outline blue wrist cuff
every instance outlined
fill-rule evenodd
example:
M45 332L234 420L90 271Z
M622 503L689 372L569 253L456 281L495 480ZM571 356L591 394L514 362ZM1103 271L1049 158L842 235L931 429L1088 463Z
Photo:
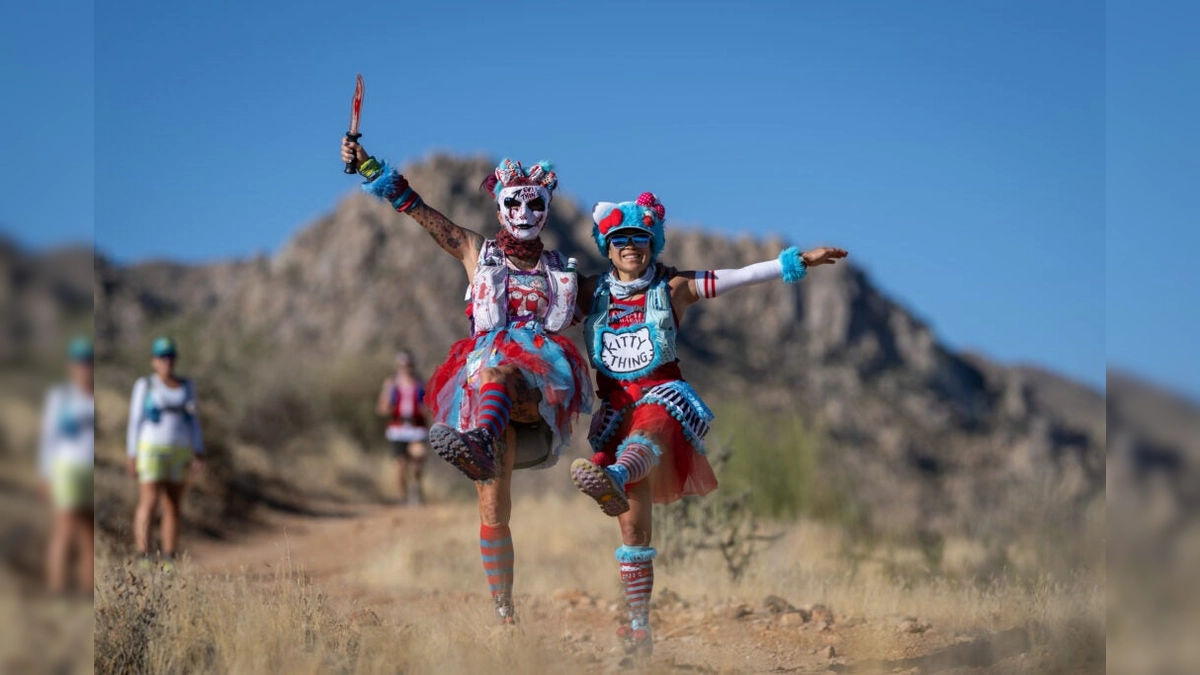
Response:
M382 162L382 168L376 177L372 180L365 182L361 185L361 189L369 194L371 194L382 200L389 201L388 197L393 185L395 179L399 177L399 173L386 162Z
M800 250L796 247L790 247L781 252L779 257L783 270L783 277L784 281L790 284L800 282L806 275L807 267L800 255Z

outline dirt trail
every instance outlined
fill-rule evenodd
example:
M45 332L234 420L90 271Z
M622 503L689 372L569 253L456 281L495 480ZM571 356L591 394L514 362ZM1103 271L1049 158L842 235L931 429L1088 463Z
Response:
M908 631L897 626L896 617L840 617L810 609L776 612L759 602L713 606L687 602L668 592L658 592L654 602L655 654L643 672L911 672L1014 672L1037 666L1030 658L1030 638L1023 629L984 633L970 639L915 627ZM453 606L489 607L480 572L480 593L455 593L436 588L389 593L362 582L362 562L385 554L404 536L432 542L439 538L437 522L464 515L465 504L408 509L373 505L316 505L318 515L270 514L265 529L226 541L196 540L188 542L189 565L199 573L267 580L275 578L281 564L302 570L306 579L320 586L330 602L348 612L367 612L376 620L398 606L436 613ZM621 613L612 600L572 589L562 589L546 596L517 595L525 630L538 633L538 640L577 666L573 672L608 672L623 668L614 635Z
M188 555L196 572L217 574L235 572L247 575L273 575L276 567L286 560L303 569L310 579L328 581L352 571L358 556L345 555L347 551L363 552L388 543L387 535L398 527L416 527L419 514L413 510L392 509L378 505L352 505L317 504L310 507L315 515L273 512L267 516L266 526L248 535L237 536L227 541L200 539L187 542Z

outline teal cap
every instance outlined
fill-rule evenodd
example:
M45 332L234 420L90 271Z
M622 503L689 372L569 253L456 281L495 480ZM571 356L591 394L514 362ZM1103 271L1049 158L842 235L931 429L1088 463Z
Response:
M86 336L76 336L70 342L68 346L68 355L71 361L78 362L90 362L94 360L94 347L92 339Z
M155 339L152 348L152 354L156 357L173 357L177 355L176 343L172 338L164 336Z

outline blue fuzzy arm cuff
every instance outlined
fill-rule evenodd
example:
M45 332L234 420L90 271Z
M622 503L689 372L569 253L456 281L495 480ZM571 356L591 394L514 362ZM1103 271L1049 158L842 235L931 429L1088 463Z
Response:
M790 247L781 252L779 257L783 270L783 277L784 281L790 284L800 282L806 275L807 267L800 255L800 250L796 247Z
M615 557L618 562L629 563L649 562L654 560L658 551L652 547L645 547L624 545L615 550Z
M392 194L396 181L400 176L399 172L394 169L389 163L383 161L381 173L373 180L365 182L361 185L361 189L365 192L385 201L391 202L396 195Z

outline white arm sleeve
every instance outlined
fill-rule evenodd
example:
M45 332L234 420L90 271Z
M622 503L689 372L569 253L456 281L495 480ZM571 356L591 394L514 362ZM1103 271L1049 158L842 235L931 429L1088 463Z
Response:
M778 259L759 263L738 269L709 270L696 272L694 279L698 295L703 299L710 299L739 287L761 283L783 277L783 267L781 262Z
M58 420L60 413L60 407L63 403L61 393L57 388L51 390L46 397L43 409L40 440L38 448L38 467L39 475L45 479L50 479L54 447L58 442Z
M135 384L131 398L127 436L127 456L134 459L137 454L138 437L143 419L146 390L147 385L146 378L139 378Z

